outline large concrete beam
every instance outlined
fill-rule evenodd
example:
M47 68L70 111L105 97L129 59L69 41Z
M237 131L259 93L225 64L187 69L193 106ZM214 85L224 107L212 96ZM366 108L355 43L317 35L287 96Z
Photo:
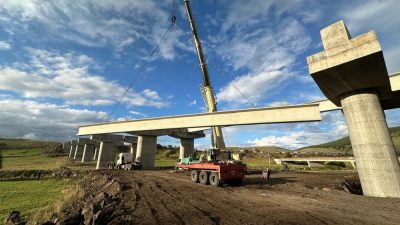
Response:
M134 132L169 129L195 127L223 126L232 125L266 124L273 123L307 122L320 121L321 117L319 111L318 104L310 105L301 105L280 107L251 109L228 111L207 113L166 117L147 119L117 122L97 124L82 126L79 127L78 135L104 134L107 133Z

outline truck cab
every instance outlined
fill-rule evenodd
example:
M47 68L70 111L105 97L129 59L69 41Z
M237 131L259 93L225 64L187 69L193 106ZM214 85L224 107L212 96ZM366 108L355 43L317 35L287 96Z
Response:
M122 165L127 163L131 163L133 160L133 155L130 153L120 153L118 156L118 158L116 164L117 166Z

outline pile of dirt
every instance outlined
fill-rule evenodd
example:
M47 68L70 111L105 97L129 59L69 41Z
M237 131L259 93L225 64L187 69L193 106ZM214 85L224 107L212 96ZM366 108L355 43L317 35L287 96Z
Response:
M69 177L71 176L76 177L78 175L77 171L74 171L67 167L60 167L59 169L55 170L52 171L50 175L50 176L55 177Z
M59 225L76 224L127 224L126 221L129 221L130 216L122 206L121 204L122 200L122 191L125 187L119 178L115 179L110 175L106 174L103 175L98 173L94 174L92 173L85 177L80 183L80 185L84 191L84 197L78 201L64 208L59 215L56 215L53 221L47 221L46 224L55 224Z
M64 149L62 144L58 143L59 144L52 145L47 147L46 150L46 154L50 156L64 156L69 153L64 152Z
M340 181L337 185L337 187L339 190L343 190L347 192L352 194L363 195L363 193L360 180L358 176L348 176L350 177L346 177Z
M400 224L400 216L395 209L400 208L400 199L392 198L377 198L361 196L348 193L342 189L335 189L335 185L342 181L351 182L347 179L354 174L348 173L315 173L281 172L272 174L268 180L261 179L259 174L247 175L241 187L226 186L218 187L193 183L188 175L183 173L171 173L167 171L130 171L102 170L91 172L81 180L80 185L84 193L84 197L69 205L52 221L47 223L60 225L73 224L139 224L152 225L161 224L165 225L174 224L203 224L207 225L224 224L234 225L245 224L372 224Z

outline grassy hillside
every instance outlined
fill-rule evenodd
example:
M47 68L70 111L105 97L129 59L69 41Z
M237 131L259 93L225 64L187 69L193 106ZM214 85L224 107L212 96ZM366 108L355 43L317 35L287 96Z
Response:
M323 144L306 147L298 150L296 150L300 153L312 153L317 152L322 154L326 153L327 154L339 154L352 155L352 149L349 137L345 137L334 141ZM399 127L395 127L389 128L395 147L397 154L400 155L400 125Z
M63 165L64 165L66 160L64 158L56 157L49 157L47 154L47 148L57 143L53 142L22 139L12 139L0 138L0 149L2 156L2 170L17 170L54 169L58 168Z
M23 139L16 139L4 138L0 138L0 150L3 149L24 149L31 148L46 147L51 145L56 144L56 142L42 141L33 140Z

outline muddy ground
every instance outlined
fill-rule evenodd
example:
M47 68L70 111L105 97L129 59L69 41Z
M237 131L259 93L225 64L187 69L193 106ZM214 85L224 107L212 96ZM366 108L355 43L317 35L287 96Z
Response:
M81 184L86 193L85 198L65 212L64 217L70 216L75 213L75 220L86 220L87 225L96 219L96 224L184 224L227 224L231 225L238 224L400 224L400 199L366 197L358 195L350 194L342 190L335 190L342 179L353 175L346 173L319 173L281 172L272 174L272 178L266 181L259 178L260 175L248 175L240 187L223 186L219 188L192 183L189 176L185 174L170 173L169 171L95 171L88 175ZM58 224L68 224L68 220L64 219ZM99 198L103 200L100 207L95 201L99 202ZM83 207L83 212L84 216L80 216ZM70 223L74 220L69 218Z

